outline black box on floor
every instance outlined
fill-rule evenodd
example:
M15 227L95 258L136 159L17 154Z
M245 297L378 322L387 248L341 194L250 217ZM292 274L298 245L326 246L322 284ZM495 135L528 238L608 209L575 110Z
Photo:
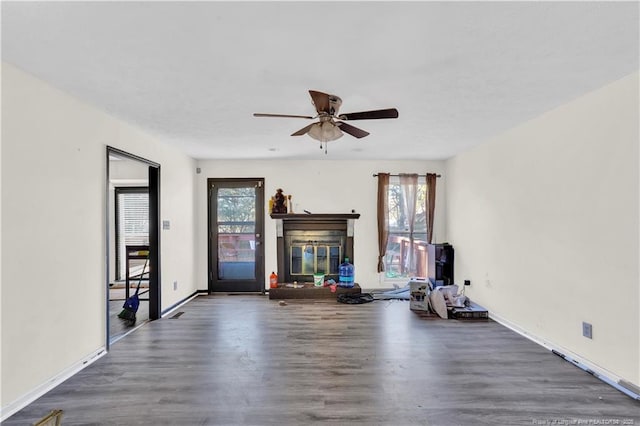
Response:
M470 301L465 307L455 307L450 310L450 317L454 319L469 320L485 320L489 318L487 310L481 306Z

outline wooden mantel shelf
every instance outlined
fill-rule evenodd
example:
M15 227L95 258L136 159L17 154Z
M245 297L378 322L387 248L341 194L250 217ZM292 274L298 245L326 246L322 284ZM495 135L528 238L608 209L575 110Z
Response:
M294 213L290 214L286 213L271 213L270 215L272 219L293 220L305 220L305 221L333 219L337 220L358 219L361 215L357 213L326 213L314 214L316 213L308 214L304 213L302 214Z

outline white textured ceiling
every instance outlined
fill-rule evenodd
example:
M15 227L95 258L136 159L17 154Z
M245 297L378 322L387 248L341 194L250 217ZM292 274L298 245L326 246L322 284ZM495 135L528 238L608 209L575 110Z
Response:
M140 127L164 141L175 144L194 158L389 159L443 159L451 156L638 69L638 2L494 2L2 2L2 59L107 112ZM308 93L309 88L335 94L343 98L341 113L395 107L401 112L398 119L349 122L372 133L360 141L348 135L330 144L327 156L309 136L291 137L291 133L309 124L308 120L284 118L253 118L252 112L315 115Z

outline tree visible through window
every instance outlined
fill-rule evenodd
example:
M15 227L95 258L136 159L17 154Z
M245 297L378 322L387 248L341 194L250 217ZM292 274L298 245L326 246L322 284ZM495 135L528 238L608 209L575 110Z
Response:
M386 252L384 257L385 273L385 278L427 277L427 238L426 203L426 180L424 176L412 175L401 175L399 176L390 176L388 190L388 234Z

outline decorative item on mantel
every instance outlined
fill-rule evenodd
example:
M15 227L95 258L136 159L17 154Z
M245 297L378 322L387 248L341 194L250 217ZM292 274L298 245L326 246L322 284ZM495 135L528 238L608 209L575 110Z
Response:
M274 202L273 206L272 213L287 213L287 197L283 194L283 190L280 188L278 188L276 193L274 197Z

